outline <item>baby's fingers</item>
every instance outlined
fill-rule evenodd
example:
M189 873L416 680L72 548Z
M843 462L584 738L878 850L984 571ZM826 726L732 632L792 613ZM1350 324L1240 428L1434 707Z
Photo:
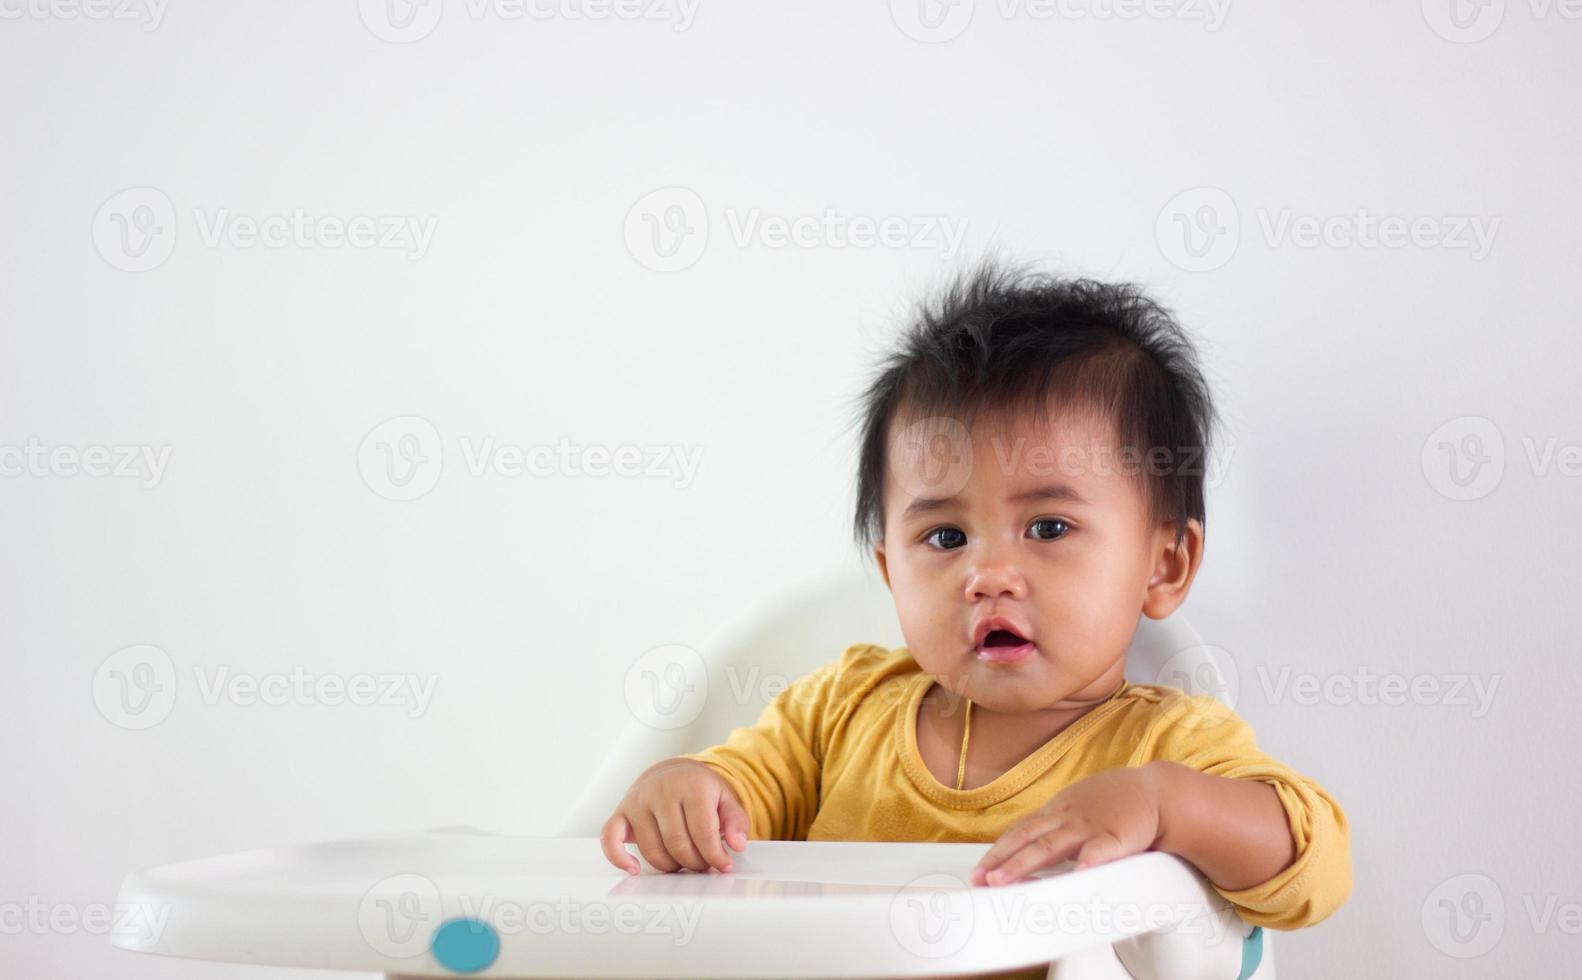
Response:
M1034 871L1056 864L1069 858L1081 847L1088 836L1086 832L1069 825L1063 825L1029 840L1000 864L983 875L986 884L995 885L1011 883Z
M657 813L662 839L665 847L672 858L691 871L706 872L709 863L699 853L681 801L677 800Z
M683 801L683 810L689 831L702 856L711 868L724 872L732 871L732 862L721 841L720 826L717 803L710 797L689 797Z
M680 866L672 857L664 843L661 829L653 813L645 810L633 818L632 823L640 851L652 866L663 872L672 872L678 870Z
M625 848L626 841L632 838L632 830L631 825L623 813L617 812L606 823L601 832L600 840L603 853L611 863L632 874L640 873L640 865Z
M1105 833L1093 836L1083 843L1077 855L1075 869L1081 869L1125 857L1132 853L1120 839L1111 834Z
M971 879L974 884L983 884L986 873L1002 864L1033 841L1057 828L1060 824L1059 818L1042 813L1035 813L1008 827L980 859L971 872Z

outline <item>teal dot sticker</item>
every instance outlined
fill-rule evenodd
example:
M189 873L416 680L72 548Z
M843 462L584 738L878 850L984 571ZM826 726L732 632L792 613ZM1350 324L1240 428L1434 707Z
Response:
M447 920L436 929L431 939L430 948L436 960L445 968L455 973L472 973L485 969L495 961L500 949L499 936L491 925L476 918L465 917Z

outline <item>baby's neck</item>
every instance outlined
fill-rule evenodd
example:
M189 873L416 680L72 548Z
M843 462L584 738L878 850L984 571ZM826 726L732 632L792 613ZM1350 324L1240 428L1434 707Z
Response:
M1116 670L1112 679L1109 674L1076 695L1039 709L1013 712L996 711L974 700L970 716L969 766L992 771L1006 771L1109 699L1125 685L1123 670ZM930 727L941 733L950 744L959 746L968 720L966 713L967 698L946 688L937 679L925 693L921 712L933 716Z

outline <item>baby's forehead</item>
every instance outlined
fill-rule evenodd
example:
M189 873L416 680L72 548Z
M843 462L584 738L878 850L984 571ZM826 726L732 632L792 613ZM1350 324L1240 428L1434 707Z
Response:
M974 451L996 450L1007 451L1013 448L1049 447L1054 449L1074 447L1114 450L1118 441L1113 422L1095 410L1053 410L1041 419L1031 412L1001 412L973 419L963 428L973 444Z
M1052 409L1045 413L1002 411L970 417L938 415L901 421L893 434L886 482L892 499L905 507L915 498L929 499L971 497L984 493L1007 495L1054 485L1068 487L1094 505L1131 506L1142 502L1134 458L1122 450L1114 423L1100 411Z
M988 411L898 418L891 428L891 448L910 447L925 450L925 456L947 451L953 456L987 457L1000 461L997 470L1007 471L1054 454L1075 464L1082 458L1118 453L1120 442L1114 421L1098 409L1075 408L1051 408L1041 413L1004 407Z

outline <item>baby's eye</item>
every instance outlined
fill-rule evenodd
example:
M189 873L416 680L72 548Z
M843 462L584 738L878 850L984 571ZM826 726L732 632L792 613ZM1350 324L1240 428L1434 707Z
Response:
M939 546L945 550L952 550L965 544L965 534L957 528L951 527L943 527L931 531L925 538L925 542L933 542L942 535L949 541L954 543L948 544L941 542Z
M1030 528L1034 537L1040 540L1057 540L1069 532L1071 526L1061 519L1041 519L1031 523ZM1049 526L1059 527L1059 532L1040 533L1037 529L1041 527L1051 527Z

